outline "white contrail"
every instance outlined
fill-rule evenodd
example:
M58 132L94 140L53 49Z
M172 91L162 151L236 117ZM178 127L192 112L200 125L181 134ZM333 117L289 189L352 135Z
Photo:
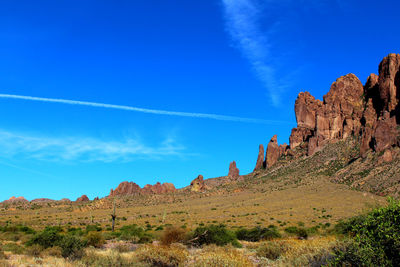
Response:
M289 123L284 121L266 120L231 116L212 114L201 113L181 112L160 110L143 108L122 105L118 105L101 103L82 101L52 98L37 97L20 95L6 94L0 94L0 98L15 99L34 101L46 102L67 104L74 105L79 105L97 107L115 109L130 111L163 115L200 118L205 118L217 120L230 121L243 122L250 123L273 124L284 124Z

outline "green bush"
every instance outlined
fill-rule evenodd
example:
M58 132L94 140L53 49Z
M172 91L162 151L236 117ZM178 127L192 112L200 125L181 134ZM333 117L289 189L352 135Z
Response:
M247 229L243 228L239 229L235 232L238 239L240 240L244 240L248 241L255 242L262 240L268 240L281 237L281 235L277 229L276 227L264 228L258 227L256 227L251 229Z
M152 240L152 236L143 229L135 224L131 225L127 225L122 227L121 228L116 235L122 240L133 241L133 242L142 243L147 243L151 241Z
M73 236L67 235L65 235L56 245L60 247L61 248L62 256L65 258L77 259L82 257L84 253L83 248L87 245L82 241L78 238Z
M57 246L61 248L63 258L64 257L77 258L81 257L83 252L82 248L87 244L80 239L72 235L66 235L60 234L60 229L56 227L46 227L42 232L38 233L31 238L27 243L28 246L38 245L45 249Z
M46 227L42 232L38 233L31 238L27 243L28 246L31 246L35 244L39 245L46 249L47 248L51 247L59 243L63 237L60 233L60 229L58 228L50 227Z
M400 266L400 202L390 198L389 203L386 207L378 208L364 216L359 216L343 223L339 229L346 229L342 231L348 233L351 240L343 243L335 249L335 253L336 257L333 265L340 266L346 265L365 266Z
M231 244L236 247L241 247L240 243L238 242L236 237L234 233L228 230L224 224L216 225L212 224L210 225L196 228L192 234L192 238L191 243L194 245L215 244L219 246L223 246L229 244Z

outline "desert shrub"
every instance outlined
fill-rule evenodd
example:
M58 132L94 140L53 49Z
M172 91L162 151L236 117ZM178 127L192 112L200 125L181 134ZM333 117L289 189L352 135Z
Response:
M144 230L144 229L140 227L135 224L131 225L127 225L120 228L118 235L121 240L126 240L135 242L140 243L146 243L151 241L152 239L151 235Z
M34 257L39 257L41 254L43 250L43 247L37 244L35 244L26 248L26 254Z
M186 236L186 232L184 229L176 227L172 227L171 225L171 227L167 227L164 231L160 239L161 243L161 244L166 245L171 245L169 244L180 242L184 240Z
M262 240L268 240L281 237L280 233L279 232L276 227L267 228L255 227L256 228L248 229L242 228L237 230L235 233L237 237L239 240L243 240L255 242Z
M52 247L53 246L60 242L63 237L60 233L60 229L52 227L46 227L43 231L34 235L27 243L28 246L31 246L35 244L42 246L44 248Z
M103 255L105 254L99 254L97 253L93 250L88 250L85 255L84 255L80 261L82 263L86 266L99 267L123 267L136 266L134 267L146 266L137 262L130 258L126 258L122 256L117 252L115 252L111 251L110 253Z
M389 198L389 204L385 207L377 208L363 217L357 219L356 221L352 220L354 223L347 232L350 233L351 240L346 242L335 248L335 253L336 257L333 264L339 266L345 265L368 266L400 266L400 202Z
M275 260L279 258L285 251L286 249L286 245L285 247L284 243L278 242L269 241L267 242L262 244L256 251L256 255L260 257L269 258L267 259Z
M105 241L105 240L101 232L94 232L92 231L88 233L86 237L87 244L88 246L92 246L98 248L104 245Z
M139 262L149 264L150 266L169 267L174 267L183 266L188 256L188 252L183 246L173 245L168 247L164 246L142 245L136 252L136 257Z
M192 266L199 267L218 267L222 266L237 267L251 267L255 265L243 254L243 252L231 246L220 247L215 245L211 245L204 248L199 254L195 256L195 262Z
M345 234L343 235L350 234L354 234L353 230L353 226L362 224L365 220L366 219L366 215L364 214L350 218L346 220L340 220L334 227L333 231L338 234Z
M42 251L41 255L46 256L56 257L61 258L62 256L62 249L60 247L56 246L52 247L50 247Z
M42 232L38 233L31 238L27 243L28 246L39 245L45 249L56 246L60 247L62 251L62 256L65 257L77 258L81 257L83 252L82 249L87 244L80 239L72 235L64 235L60 234L60 229L52 227L46 227Z
M15 243L7 243L2 246L3 251L9 251L13 253L14 254L23 254L25 250L24 247L21 246Z
M228 230L224 224L216 225L212 224L202 227L196 228L192 234L192 239L190 240L191 244L199 246L202 245L215 244L219 246L223 246L228 244L232 244L234 246L239 247L241 246L233 232Z
M290 234L294 234L298 236L299 238L306 239L308 238L308 233L306 229L297 227L295 226L291 226L286 228L285 227L284 231Z
M55 244L55 245L60 247L61 248L62 256L65 258L77 259L82 257L84 252L83 249L86 245L83 241L76 237L75 236L65 235L60 241Z

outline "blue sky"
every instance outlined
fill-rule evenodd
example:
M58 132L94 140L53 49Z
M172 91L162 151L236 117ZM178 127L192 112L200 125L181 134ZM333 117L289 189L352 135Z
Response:
M398 53L400 42L398 12L400 5L397 1L376 1L302 0L277 0L127 1L60 1L8 1L0 3L0 94L6 94L83 101L166 111L221 115L260 120L255 122L246 121L222 120L212 115L207 118L146 113L112 108L6 98L0 98L0 199L6 199L14 195L29 198L46 197L56 199L66 197L74 199L83 194L93 197L106 195L122 181L133 181L142 186L158 182L172 182L178 187L187 186L199 173L208 178L226 175L230 161L236 160L242 175L253 170L260 142L266 144L275 133L280 143L287 142L291 129L295 125L294 102L299 92L306 90L321 100L335 79L350 72L355 73L363 83L371 72L376 72L381 59L389 53Z

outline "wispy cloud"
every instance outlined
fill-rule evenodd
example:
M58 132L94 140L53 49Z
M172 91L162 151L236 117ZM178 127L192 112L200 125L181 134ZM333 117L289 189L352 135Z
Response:
M113 161L123 162L130 161L139 158L159 159L165 157L187 155L184 153L185 147L177 143L172 137L168 137L162 142L156 146L149 146L145 144L138 138L128 138L122 141L106 141L94 138L70 137L51 137L17 133L3 130L0 130L0 155L8 157L19 157L49 161L92 162L98 161L105 162L115 162Z
M261 16L261 11L263 6L267 2L272 5L271 1L265 1L262 5L262 1L252 0L222 0L224 8L226 24L227 30L235 43L249 62L258 78L260 79L267 91L272 103L277 107L280 103L280 95L287 86L283 80L277 78L276 71L273 61L274 56L270 54L271 48L271 44L268 32L261 30L260 22Z
M185 112L169 111L153 109L149 109L129 106L100 103L83 101L62 99L49 98L29 96L20 95L4 94L0 94L0 98L11 99L18 99L23 100L65 104L74 105L78 105L96 107L122 110L154 114L160 115L179 116L184 117L203 118L226 121L230 121L250 123L269 124L284 124L289 123L284 121L266 120L259 119L230 116L214 114L199 113Z

